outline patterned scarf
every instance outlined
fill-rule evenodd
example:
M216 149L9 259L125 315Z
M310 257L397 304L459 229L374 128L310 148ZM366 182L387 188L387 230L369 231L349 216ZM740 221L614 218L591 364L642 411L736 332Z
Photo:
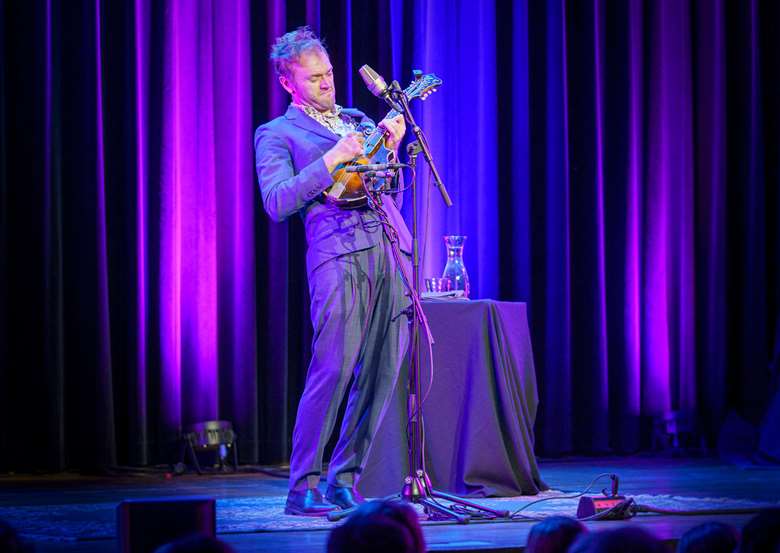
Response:
M355 131L356 127L353 121L347 115L341 115L342 107L336 104L334 110L329 112L323 113L310 106L300 104L292 103L293 106L301 110L307 115L341 138L351 132Z

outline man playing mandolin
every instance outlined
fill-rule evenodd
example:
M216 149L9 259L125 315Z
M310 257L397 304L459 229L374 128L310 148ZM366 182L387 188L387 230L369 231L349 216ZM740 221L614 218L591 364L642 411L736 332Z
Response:
M323 43L305 26L278 38L269 55L283 88L291 94L291 103L285 114L259 127L255 134L256 166L264 208L272 219L279 222L297 213L303 217L308 246L306 258L313 328L312 356L294 427L289 489L285 513L312 516L323 515L337 507L350 508L362 501L354 488L394 388L408 344L407 318L402 315L409 303L378 214L364 206L345 210L328 199L327 191L334 186L333 171L364 156L364 137L357 129L372 131L375 125L359 110L342 108L335 103L333 69ZM318 489L324 449L334 429L338 410L353 374L353 380L341 429L329 466L325 498ZM406 130L402 115L385 119L379 125L385 148L395 153ZM402 250L409 253L409 233L398 210L401 198L400 192L382 206L398 232Z

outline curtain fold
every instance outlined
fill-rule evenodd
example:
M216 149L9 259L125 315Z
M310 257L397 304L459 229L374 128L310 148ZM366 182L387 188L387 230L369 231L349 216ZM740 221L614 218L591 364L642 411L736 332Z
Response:
M695 54L695 141L697 149L697 165L696 212L700 220L696 232L696 254L694 260L696 267L705 277L700 279L695 298L700 331L696 343L698 358L697 376L701 383L698 398L702 405L711 415L706 420L708 434L714 435L720 420L725 416L727 399L721 392L727 385L728 360L727 347L728 309L726 287L728 272L725 244L727 234L726 187L727 165L725 124L726 120L725 68L726 63L724 2L718 1L714 10L697 9L695 31L699 38Z
M304 261L305 239L299 217L275 224L265 216L256 183L252 137L255 126L285 112L288 100L266 58L276 36L305 23L326 40L335 70L338 101L381 119L389 109L366 90L356 70L366 64L406 87L415 68L438 75L445 83L427 101L411 103L455 205L446 209L420 157L417 184L423 277L440 275L445 258L442 234L468 234L465 252L474 297L527 302L539 383L537 450L540 454L631 452L652 445L652 422L677 412L692 420L712 442L730 409L758 424L775 385L769 367L778 347L780 231L780 106L780 39L772 28L780 9L771 1L606 0L492 3L385 0L370 5L348 0L107 2L103 0L35 0L0 7L0 416L14 423L0 426L0 468L85 468L177 462L176 438L189 423L218 418L234 422L243 462L278 463L288 459L293 422L308 363L311 332ZM412 203L408 193L403 212L409 221Z

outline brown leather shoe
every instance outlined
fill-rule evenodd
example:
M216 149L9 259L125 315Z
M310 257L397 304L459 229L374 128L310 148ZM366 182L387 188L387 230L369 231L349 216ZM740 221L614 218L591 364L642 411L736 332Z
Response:
M336 509L335 507L325 502L320 491L315 488L302 491L291 490L288 494L285 510L286 514L302 516L325 516L330 512Z
M325 499L329 502L345 510L358 507L360 504L365 503L365 500L357 491L350 487L344 487L329 485L326 492Z

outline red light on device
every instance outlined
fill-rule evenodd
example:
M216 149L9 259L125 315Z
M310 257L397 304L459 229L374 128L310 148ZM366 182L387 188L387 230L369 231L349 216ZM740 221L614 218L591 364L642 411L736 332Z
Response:
M599 497L601 496L591 497L585 496L580 498L577 514L578 519L593 517L601 513L614 509L613 513L605 515L605 519L623 519L630 518L633 514L628 508L634 500L626 500L625 496L615 495L617 496Z

